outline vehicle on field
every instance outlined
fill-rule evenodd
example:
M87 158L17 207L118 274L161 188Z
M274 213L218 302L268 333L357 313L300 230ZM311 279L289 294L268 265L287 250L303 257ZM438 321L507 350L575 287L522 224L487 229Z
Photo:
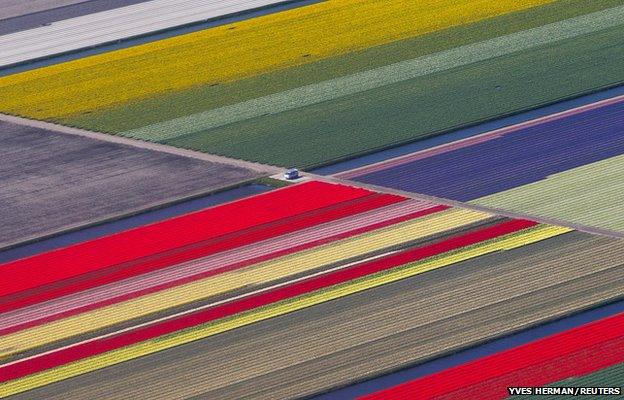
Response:
M291 168L286 171L285 170L284 177L285 179L290 180L298 179L299 177L299 173L298 169L294 168Z

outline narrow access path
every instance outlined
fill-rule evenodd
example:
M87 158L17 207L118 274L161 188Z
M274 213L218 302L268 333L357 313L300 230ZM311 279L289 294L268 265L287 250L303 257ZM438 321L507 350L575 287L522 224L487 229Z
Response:
M0 121L4 121L33 127L52 130L67 134L86 137L107 142L121 144L144 149L212 162L235 166L247 169L269 175L283 172L286 168L247 161L185 149L173 147L168 145L142 141L133 139L66 126L53 123L9 115L0 113Z

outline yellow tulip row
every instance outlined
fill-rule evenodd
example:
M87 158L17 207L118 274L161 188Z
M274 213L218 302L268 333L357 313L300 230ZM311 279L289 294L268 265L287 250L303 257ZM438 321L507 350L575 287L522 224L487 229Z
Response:
M467 1L445 0L426 1L372 0L331 0L316 4L230 24L197 32L0 78L0 111L40 119L52 119L77 115L91 111L154 96L165 92L182 90L201 85L207 85L238 80L268 72L315 61L436 31L548 3L553 0L475 0Z
M248 287L253 287L311 271L324 266L338 263L373 252L435 234L488 219L491 215L483 213L459 209L453 209L339 241L240 269L220 274L151 294L65 318L0 337L0 358L6 357L79 335L190 303Z
M424 260L332 287L256 309L194 328L146 341L98 355L38 373L0 385L0 396L4 397L22 392L122 362L137 358L264 320L295 311L361 291L369 289L407 278L439 268L448 267L456 263L501 250L509 250L570 232L569 228L557 227L541 225L535 228L529 229L497 239L439 256Z

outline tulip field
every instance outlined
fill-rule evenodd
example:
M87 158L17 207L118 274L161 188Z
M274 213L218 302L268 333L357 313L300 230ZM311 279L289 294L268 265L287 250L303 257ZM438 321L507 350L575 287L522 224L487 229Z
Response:
M503 397L509 394L508 387L519 386L535 387L550 383L555 379L562 379L571 376L581 376L600 369L605 369L620 361L624 350L623 340L624 314L622 314L556 335L449 370L397 387L365 397L367 399L408 398L410 393L420 393L426 398L444 395L448 398L458 399L476 396ZM606 384L618 384L617 371ZM591 353L589 357L583 355L584 352Z
M390 187L446 198L450 198L505 210L511 210L596 228L620 232L624 229L624 221L618 211L621 203L622 159L624 144L622 114L624 110L624 97L619 96L554 116L490 132L467 140L420 152L376 165L342 173L341 176L371 183L391 182Z
M624 0L112 0L0 1L0 397L14 400L241 399L390 400L593 398L622 398L624 387Z
M0 367L4 383L0 393L12 394L186 344L285 314L294 312L412 277L417 278L428 271L449 268L503 250L510 251L571 234L571 229L506 218L490 214L403 198L335 184L309 182L75 245L7 263L1 266L7 279L1 288L0 356L7 363ZM145 321L132 331L114 331L131 321ZM611 298L612 290L599 291L599 298ZM165 318L160 317L170 310L178 311ZM32 268L41 271L39 275L30 275Z
M129 48L41 68L0 78L0 111L218 154L276 165L312 166L439 133L445 130L620 83L623 61L609 49L622 38L622 5L613 0L557 2L543 0L458 2L442 1L430 11L419 2L351 1L325 2ZM394 68L407 72L390 82L379 81L374 68ZM384 127L376 125L380 115L384 115ZM439 119L452 108L452 118ZM225 118L222 122L215 122L215 115ZM474 82L493 82L478 87ZM591 62L596 59L602 60L599 66ZM283 110L277 103L289 104Z

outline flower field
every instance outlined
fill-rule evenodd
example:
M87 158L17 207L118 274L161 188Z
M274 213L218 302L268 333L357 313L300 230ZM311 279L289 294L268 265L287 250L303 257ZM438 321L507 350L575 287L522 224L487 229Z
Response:
M621 232L624 222L615 211L619 206L622 159L624 149L622 116L624 99L620 96L556 115L487 133L458 142L419 152L376 165L342 173L340 176L370 183L392 182L391 187L413 192L470 202L474 204L530 214L595 228Z
M423 6L423 2L412 2L407 10L401 1L391 5L373 1L349 0L345 2L329 2L241 22L233 27L225 26L153 43L12 76L1 80L3 105L6 111L19 113L19 107L40 108L41 112L31 116L38 118L61 117L146 97L170 90L180 90L197 85L229 82L272 70L309 62L304 55L311 53L317 60L457 25L465 21L473 21L547 2L543 0L522 0L514 6L490 0L480 0L466 7L449 0L440 1L439 8L446 11L441 15L433 7L429 14L419 13L419 20L405 23L407 15ZM307 29L299 29L302 21L314 19ZM376 21L385 21L383 31L375 25ZM19 90L21 96L11 96L11 88ZM125 82L124 90L120 93L118 82ZM81 102L72 102L70 96L80 97ZM208 66L205 55L208 51L211 55ZM73 72L79 69L85 72L77 75ZM111 71L111 63L119 65ZM44 87L37 84L43 79ZM263 40L268 36L272 37L270 41ZM321 40L325 36L333 39Z
M624 0L194 0L48 0L29 4L0 0L0 397L14 400L241 399L515 399L510 387L604 387L624 391L624 185Z
M41 23L15 32L6 32L0 36L0 67L22 66L34 60L43 61L90 49L114 44L159 32L171 30L205 21L217 21L234 14L243 14L274 5L280 0L228 0L217 2L203 2L187 3L185 7L180 7L180 2L165 0L151 0L149 1L134 1L139 4L109 3L108 7L96 4L84 5L83 10L76 12L78 7L73 7L74 13L78 14L71 18L72 8L63 10L63 18L39 16Z
M7 263L1 266L9 277L1 287L0 354L4 361L0 369L4 382L0 388L2 394L16 393L186 344L362 292L484 257L502 250L510 251L571 234L571 229L505 218L490 214L440 205L328 183L308 182L45 253ZM128 332L122 327L140 322Z
M528 0L520 2L473 1L463 4L442 1L433 9L424 8L418 3L361 1L325 2L176 37L0 78L0 110L6 112L224 155L278 165L316 165L427 136L449 129L621 82L621 61L607 50L621 35L619 3L614 0L558 2ZM415 70L393 82L375 82L371 91L370 68L387 66L428 56L423 65L440 65L437 70ZM471 47L484 45L479 59L470 60ZM601 73L594 72L590 59L602 58ZM382 135L375 122L381 114L387 122ZM440 120L439 115L455 109L454 119ZM453 49L456 60L449 64L444 51ZM530 29L541 29L551 33L540 39ZM494 85L477 88L471 82L494 81ZM212 122L216 114L229 117L216 125ZM343 85L352 89L342 94L334 89ZM266 142L280 143L264 153ZM555 69L551 64L552 59L561 60ZM552 35L553 31L568 32L563 36ZM324 129L317 128L320 120L324 120ZM412 10L419 10L416 22ZM518 103L520 91L526 96ZM573 42L559 45L565 38ZM534 70L523 68L529 62ZM321 99L311 93L324 93ZM374 98L388 99L380 104ZM563 60L576 59L573 65ZM435 19L422 10L436 14ZM564 76L577 78L560 80Z
M556 335L501 353L394 388L364 397L366 399L405 399L416 393L424 398L441 397L452 399L459 399L476 396L484 396L488 398L507 398L509 394L508 387L524 386L529 387L542 386L570 376L582 376L601 369L605 369L624 360L624 315L620 314L615 316Z

